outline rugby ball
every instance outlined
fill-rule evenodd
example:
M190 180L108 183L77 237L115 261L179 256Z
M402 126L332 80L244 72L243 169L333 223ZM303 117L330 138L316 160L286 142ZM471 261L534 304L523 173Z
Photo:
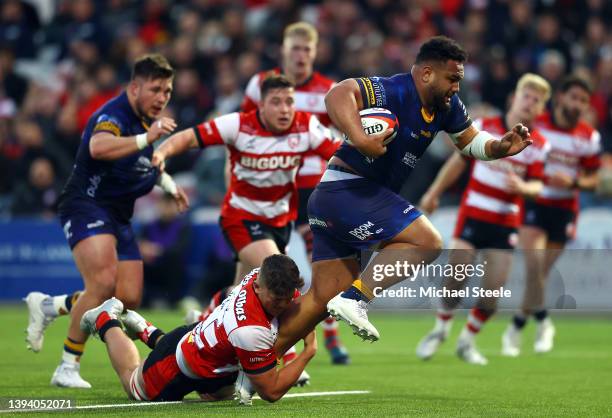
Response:
M383 108L368 108L360 111L361 123L365 133L368 135L375 135L381 133L390 128L393 128L393 133L382 142L385 146L392 141L396 136L399 129L399 123L395 114L388 110ZM350 145L351 141L347 138L345 137L346 140Z

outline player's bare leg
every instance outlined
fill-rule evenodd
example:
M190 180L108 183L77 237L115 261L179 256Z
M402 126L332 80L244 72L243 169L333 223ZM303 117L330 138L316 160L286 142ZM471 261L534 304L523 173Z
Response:
M514 316L513 320L504 333L502 339L502 354L514 357L520 354L522 330L526 324L529 316L534 314L538 325L534 347L536 352L546 352L552 350L555 329L548 315L544 305L544 299L546 283L550 270L560 255L564 247L563 243L548 242L547 234L543 229L533 226L522 226L519 231L519 237L521 248L523 248L526 268L526 282L521 313Z
M144 275L143 270L143 264L142 260L125 260L118 262L117 276L114 296L123 302L125 309L136 309L141 305L143 290L143 279Z
M85 312L80 323L80 327L85 333L98 334L100 338L106 345L108 354L114 369L118 376L126 393L131 396L131 380L133 373L140 365L140 357L137 348L131 339L123 332L119 318L123 310L123 305L119 299L111 298L106 301L99 306Z
M85 290L74 305L71 312L71 320L67 338L65 342L62 361L55 371L51 381L54 386L88 388L92 386L80 377L79 371L80 367L80 360L88 335L81 330L79 324L84 312L99 305L114 294L115 290L118 262L115 248L116 242L115 237L109 234L102 234L92 236L79 242L73 249L73 254L77 267L82 275L85 286Z
M240 283L244 276L254 269L260 266L265 258L271 255L281 253L275 242L271 239L264 239L251 242L239 251L238 255L239 261L237 264L235 280L234 281L234 286Z
M451 329L455 310L461 301L459 298L444 298L437 312L434 327L426 336L422 338L417 346L416 351L417 356L424 360L430 359L437 351L440 345L447 339ZM472 244L465 240L456 238L451 243L452 250L449 255L448 263L451 265L455 264L470 265L474 263L477 254ZM457 280L453 277L449 277L444 282L444 287L450 290L461 290L466 282Z
M460 334L458 339L456 352L461 359L471 364L481 365L485 365L489 362L478 350L475 343L475 338L489 319L490 319L497 309L498 298L494 297L482 297L478 301L475 307L470 310L467 322ZM486 290L497 290L506 283L511 265L512 261L512 252L509 250L492 249L488 250L482 250L484 269L484 278L481 287Z
M440 254L442 246L442 241L438 232L425 216L420 216L393 238L380 246L382 250L369 264L350 289L330 300L327 306L328 311L335 317L345 320L362 339L376 341L379 337L378 330L367 320L367 303L374 298L374 290L381 291L408 278L400 272L385 277L380 280L376 280L373 270L377 265L393 265L398 261L414 265L423 263L428 264L435 260Z

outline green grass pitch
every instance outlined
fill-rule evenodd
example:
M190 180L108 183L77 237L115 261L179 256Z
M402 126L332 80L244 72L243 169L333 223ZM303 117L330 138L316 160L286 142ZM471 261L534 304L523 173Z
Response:
M414 354L416 343L433 325L433 315L406 311L399 313L372 313L372 320L381 332L381 340L375 344L362 343L342 326L342 338L348 346L353 361L350 366L332 366L319 338L319 352L308 368L313 383L304 389L293 389L290 393L350 390L368 390L369 394L284 399L272 405L256 399L252 408L238 407L231 402L207 403L191 403L134 408L129 407L72 411L7 414L0 415L31 416L170 416L292 416L322 417L339 416L522 416L612 416L612 352L611 313L594 316L558 315L554 317L557 328L556 348L548 355L534 355L532 348L534 328L530 323L525 334L521 358L510 359L500 356L500 337L509 317L501 315L490 322L478 338L478 344L491 363L486 367L472 366L459 362L454 353L455 340L465 319L465 313L458 314L450 340L443 346L437 356L428 362L419 361ZM59 360L68 323L67 318L59 318L48 328L42 352L35 354L26 350L23 331L27 322L27 312L24 306L0 306L0 398L73 398L78 405L122 404L128 402L110 365L104 345L98 340L89 340L82 362L82 376L94 386L92 390L72 390L55 388L48 385L51 375ZM179 312L159 312L143 312L144 316L167 331L182 322ZM138 343L144 355L147 348Z

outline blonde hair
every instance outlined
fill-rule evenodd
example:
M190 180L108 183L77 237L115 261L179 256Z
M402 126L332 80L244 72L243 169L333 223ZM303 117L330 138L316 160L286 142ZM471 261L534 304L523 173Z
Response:
M516 91L519 91L525 88L530 88L535 90L544 95L544 102L546 102L550 99L551 93L551 87L547 80L539 75L532 73L525 73L519 80L517 84Z
M307 22L302 21L300 22L292 23L286 27L284 31L283 40L289 38L298 36L306 38L308 41L312 41L316 44L318 41L318 32L314 26Z

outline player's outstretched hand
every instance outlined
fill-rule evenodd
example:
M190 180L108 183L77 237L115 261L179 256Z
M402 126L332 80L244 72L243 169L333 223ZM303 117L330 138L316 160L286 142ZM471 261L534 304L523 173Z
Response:
M530 138L529 128L519 123L517 124L500 139L494 146L492 150L493 154L496 158L501 158L514 155L519 153L533 142Z
M177 205L178 209L180 213L186 212L189 208L190 203L187 195L184 190L184 189L179 186L177 186L177 190L176 194L173 194L174 199Z
M165 155L161 152L156 150L153 154L151 162L152 166L158 168L160 172L166 171L165 170Z
M177 125L174 119L166 117L162 117L154 121L150 127L147 133L147 139L150 144L163 136L168 135L176 129Z
M387 149L386 145L383 143L389 136L393 134L393 129L388 129L382 133L370 135L365 136L362 140L357 143L353 142L354 146L365 156L373 158L377 158L381 156L386 153Z
M434 196L432 193L426 192L422 197L419 203L419 208L428 215L434 212L438 208L439 204L439 200L438 196Z

